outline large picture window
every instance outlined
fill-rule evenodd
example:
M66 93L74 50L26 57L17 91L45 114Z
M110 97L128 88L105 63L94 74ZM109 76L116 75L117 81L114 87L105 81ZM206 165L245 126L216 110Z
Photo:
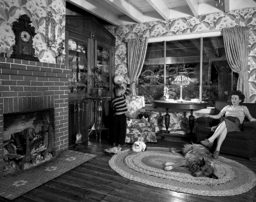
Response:
M206 101L213 106L216 100L221 100L225 101L229 100L230 91L236 89L237 76L236 73L232 72L227 62L225 52L223 40L223 36L214 36L216 37L211 37L188 39L165 41L160 42L148 43L147 51L144 65L138 80L138 95L144 95L146 103L149 103L153 100L157 100L166 98L178 100L180 97L180 87L175 80L178 75L182 74L189 78L189 83L186 83L182 88L182 96L184 100L198 99L202 101Z

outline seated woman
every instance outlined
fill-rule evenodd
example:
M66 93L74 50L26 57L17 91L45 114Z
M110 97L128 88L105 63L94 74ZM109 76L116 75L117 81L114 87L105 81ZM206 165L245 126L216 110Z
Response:
M207 147L211 147L212 146L215 139L217 138L217 145L215 150L213 154L213 158L217 159L218 158L221 146L226 137L227 133L233 131L241 131L241 127L245 117L247 117L249 121L256 121L256 119L252 117L247 107L242 105L244 101L245 97L240 91L233 91L231 94L231 101L232 105L228 105L223 108L218 115L205 115L205 117L209 117L215 119L223 118L223 119L219 125L214 128L214 134L209 138L202 141L201 140L201 144Z

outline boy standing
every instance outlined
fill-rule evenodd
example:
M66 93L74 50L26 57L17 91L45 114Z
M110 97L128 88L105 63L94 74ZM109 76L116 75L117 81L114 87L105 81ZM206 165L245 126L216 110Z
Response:
M114 114L113 119L113 123L112 121L113 126L112 130L113 140L112 138L114 148L106 149L105 151L109 153L117 153L122 150L121 145L124 145L125 143L126 134L127 122L126 114L128 110L127 109L126 98L124 94L125 90L123 86L117 85L114 90L115 97L112 101L112 106Z

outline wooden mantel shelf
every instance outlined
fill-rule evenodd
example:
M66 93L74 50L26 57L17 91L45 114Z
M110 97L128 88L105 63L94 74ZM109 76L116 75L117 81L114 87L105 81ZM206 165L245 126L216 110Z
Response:
M69 103L74 103L79 102L85 99L86 99L86 94L84 93L69 93Z
M84 100L89 99L94 100L92 99L98 100L96 99L103 100L109 100L112 98L109 96L95 97L89 96L84 93L69 93L69 103L75 103L80 102Z

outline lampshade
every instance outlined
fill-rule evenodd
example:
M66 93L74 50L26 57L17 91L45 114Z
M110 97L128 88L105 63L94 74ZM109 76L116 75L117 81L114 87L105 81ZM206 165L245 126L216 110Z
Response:
M179 76L178 74L172 83L180 86L188 85L190 82L190 78L184 75L180 74Z
M178 74L180 75L177 75L172 83L180 86L180 97L179 101L183 102L181 101L183 101L182 96L182 87L189 84L190 82L190 78L187 76L183 74Z

